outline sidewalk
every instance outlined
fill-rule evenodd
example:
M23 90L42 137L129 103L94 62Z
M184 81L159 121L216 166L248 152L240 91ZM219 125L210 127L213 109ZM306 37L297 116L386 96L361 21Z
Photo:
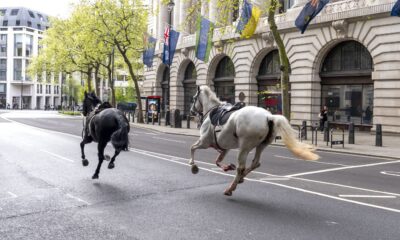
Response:
M344 143L344 148L340 145L333 145L333 148L327 146L323 139L323 134L318 131L318 142L317 149L321 151L338 152L354 154L359 155L379 157L390 158L400 160L400 136L387 136L385 135L382 137L383 147L375 147L375 135L368 132L355 132L355 144L348 144L348 132L345 131ZM164 133L193 136L199 136L199 129L196 128L197 122L191 121L190 129L186 129L186 121L182 121L182 128L173 128L169 126L165 126L163 122L159 126L156 122L153 126L151 123L147 124L130 123L134 127L152 130ZM343 139L341 133L335 132L334 141ZM308 139L302 141L311 144L311 132L308 130ZM283 145L282 140L278 140L272 145Z

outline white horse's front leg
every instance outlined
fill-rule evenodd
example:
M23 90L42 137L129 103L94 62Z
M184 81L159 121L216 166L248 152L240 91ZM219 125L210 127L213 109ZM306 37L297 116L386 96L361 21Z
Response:
M200 138L198 141L191 146L191 160L190 158L189 163L192 167L191 166L191 170L193 174L197 174L199 170L197 166L194 161L194 154L197 149L205 149L208 147L203 145L203 140L202 142Z

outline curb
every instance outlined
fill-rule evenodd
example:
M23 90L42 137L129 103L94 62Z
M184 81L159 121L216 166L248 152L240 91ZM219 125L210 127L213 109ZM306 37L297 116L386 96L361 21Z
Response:
M351 152L351 150L332 149L330 148L320 147L316 147L316 150L322 152L339 153L358 156L372 157L389 159L396 160L400 160L400 157L387 156L383 155L372 154L359 152ZM147 124L130 123L131 126L142 129L151 130L157 132L168 134L171 134L185 136L199 137L199 134L187 133L175 133L167 130L157 129L157 127L151 127L154 125L148 126L145 125ZM273 143L270 145L275 146L284 146L284 144L278 143ZM183 129L185 128L180 128Z

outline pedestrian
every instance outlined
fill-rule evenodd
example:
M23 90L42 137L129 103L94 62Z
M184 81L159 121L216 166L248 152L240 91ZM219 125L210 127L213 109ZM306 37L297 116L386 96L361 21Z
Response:
M325 122L326 122L328 118L327 119L328 114L328 110L327 106L324 106L320 113L319 112L320 126L320 131L322 132L324 128Z

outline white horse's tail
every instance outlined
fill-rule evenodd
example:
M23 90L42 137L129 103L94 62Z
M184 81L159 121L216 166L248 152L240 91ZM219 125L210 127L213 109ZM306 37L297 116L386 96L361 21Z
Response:
M296 156L302 159L307 160L315 160L320 159L318 155L314 153L315 149L313 146L300 142L296 139L296 134L286 118L284 116L278 115L273 115L273 117L274 125L277 127L278 131L281 135L282 139L289 150Z

